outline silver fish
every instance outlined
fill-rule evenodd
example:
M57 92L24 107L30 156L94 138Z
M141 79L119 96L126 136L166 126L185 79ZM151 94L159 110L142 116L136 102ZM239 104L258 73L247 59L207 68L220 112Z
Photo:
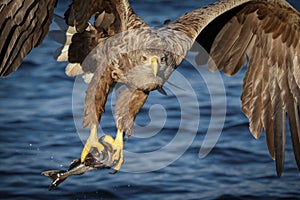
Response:
M49 177L52 181L52 182L49 187L49 191L56 189L58 185L68 178L69 176L76 175L82 175L86 172L91 170L104 169L108 169L116 165L117 162L112 159L114 152L111 151L111 147L106 143L106 144L102 143L104 142L99 140L103 139L101 138L98 140L106 147L104 151L100 152L95 148L92 148L90 153L87 156L85 162L82 163L80 159L76 159L72 161L70 165L68 170L51 170L42 172L42 175ZM116 174L116 171L112 172Z

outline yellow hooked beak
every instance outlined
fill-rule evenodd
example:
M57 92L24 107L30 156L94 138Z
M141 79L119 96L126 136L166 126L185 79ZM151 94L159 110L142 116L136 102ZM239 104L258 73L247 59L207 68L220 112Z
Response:
M156 57L152 57L151 60L151 68L153 73L155 77L157 76L158 68L158 61Z

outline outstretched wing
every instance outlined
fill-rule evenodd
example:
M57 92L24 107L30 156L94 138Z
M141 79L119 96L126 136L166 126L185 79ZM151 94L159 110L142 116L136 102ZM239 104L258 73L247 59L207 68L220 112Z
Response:
M212 70L217 69L212 67L214 62L218 70L222 70L229 75L233 75L239 71L249 58L247 71L244 79L242 97L242 110L250 120L250 131L256 139L261 135L262 129L264 129L270 154L276 161L277 174L280 176L283 169L286 131L286 113L287 113L289 121L294 152L298 167L300 170L300 133L299 120L300 98L300 17L298 12L286 2L282 0L249 1L245 0L223 0L215 3L207 7L196 10L186 14L174 22L167 25L167 28L178 34L188 36L192 42L187 46L191 47L193 42L196 40L209 52L211 57L209 63ZM180 44L180 40L176 41L182 46L187 44Z
M20 1L14 0L2 0L0 3L0 31L1 35L0 44L0 76L7 76L18 68L21 63L26 55L35 47L39 45L43 40L47 34L49 30L49 26L51 23L53 15L53 11L56 4L57 0L49 0L45 1L35 0L24 0Z

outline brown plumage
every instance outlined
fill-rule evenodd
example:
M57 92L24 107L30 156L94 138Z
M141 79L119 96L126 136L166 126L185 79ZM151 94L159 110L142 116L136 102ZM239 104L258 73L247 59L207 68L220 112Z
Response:
M242 97L242 110L249 119L251 132L255 138L259 138L263 129L266 134L266 140L270 154L276 161L277 175L281 175L283 169L286 132L285 128L286 114L288 115L295 158L300 170L300 128L299 124L300 96L300 17L298 12L284 0L220 0L208 6L189 12L175 20L156 28L150 28L133 12L127 0L90 0L86 1L74 0L66 13L66 20L69 26L75 27L61 54L60 60L66 59L73 64L68 66L66 71L68 75L76 75L80 73L93 78L85 78L90 81L85 100L85 112L84 125L92 128L98 126L110 88L116 83L126 84L126 89L120 93L115 109L117 128L132 135L135 116L143 105L152 90L160 88L184 58L188 50L198 50L192 45L197 41L210 53L209 66L212 71L222 70L229 75L235 75L248 60L248 67L244 79ZM0 20L1 36L9 39L0 41L0 75L7 75L16 69L26 54L34 47L39 44L46 34L52 15L55 1L48 1L47 6L43 1L25 0L23 5L15 5L23 8L11 17L6 12L7 8L17 1L7 0L0 4L1 16ZM28 17L28 23L37 19L36 25L29 29L23 24L19 22L19 15L27 15L35 11L28 10L27 4L37 5L36 9L44 9L43 15ZM158 65L158 72L150 68L155 60ZM13 31L16 26L23 30L32 30L21 32ZM95 23L90 25L89 20L95 14ZM24 38L17 40L18 34L23 34ZM22 49L20 54L15 53Z
M39 45L43 40L47 34L49 30L49 26L52 21L54 7L55 7L57 0L42 1L36 0L29 0L17 1L9 0L5 0L0 3L0 10L1 14L0 23L0 32L1 36L0 45L0 76L7 76L18 68L24 58L31 50L33 48ZM24 10L20 13L19 10Z
M296 160L299 167L300 161L300 146L299 111L300 99L299 80L300 76L299 69L299 61L298 56L300 55L299 42L299 13L287 4L283 2L280 8L276 3L270 1L268 2L251 2L246 5L229 21L219 33L210 49L211 58L215 61L219 69L223 69L228 75L233 75L239 71L245 62L239 62L246 59L246 53L249 57L249 62L243 85L242 104L242 110L249 119L250 125L250 130L255 138L259 138L263 129L265 130L268 148L271 156L276 160L277 172L279 176L283 168L283 164L285 147L285 117L287 112L291 129L293 145ZM231 44L222 44L227 38L231 38ZM237 30L235 38L230 37L232 34L232 30Z

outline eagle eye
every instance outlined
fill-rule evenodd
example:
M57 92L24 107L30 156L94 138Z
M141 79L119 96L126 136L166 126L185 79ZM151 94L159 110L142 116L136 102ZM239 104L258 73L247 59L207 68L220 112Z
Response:
M142 57L141 55L141 61L144 62L145 62L149 59L147 57L143 55Z

